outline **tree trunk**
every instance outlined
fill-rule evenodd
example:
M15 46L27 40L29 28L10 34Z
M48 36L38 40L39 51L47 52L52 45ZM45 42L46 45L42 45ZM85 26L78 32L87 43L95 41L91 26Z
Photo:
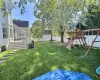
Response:
M49 41L53 41L52 29L51 31L51 40Z
M64 37L63 39L64 33L65 32L61 32L61 43L64 43Z

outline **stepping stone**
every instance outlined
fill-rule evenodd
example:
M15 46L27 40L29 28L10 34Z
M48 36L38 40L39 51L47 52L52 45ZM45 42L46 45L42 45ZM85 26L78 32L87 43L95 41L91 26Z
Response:
M8 54L14 54L16 52L11 52Z
M12 56L17 50L14 50L14 52L10 52L9 54L5 56L0 60L2 64L2 61L4 61Z
M11 54L8 54L8 56L12 56L14 54L9 53Z
M7 55L8 56L5 56L1 59L7 59L12 55Z
M17 51L19 50L15 50L12 52L9 53L12 54L13 54Z
M14 50L14 52L18 51L19 50Z
M0 60L0 64L6 61L7 60Z

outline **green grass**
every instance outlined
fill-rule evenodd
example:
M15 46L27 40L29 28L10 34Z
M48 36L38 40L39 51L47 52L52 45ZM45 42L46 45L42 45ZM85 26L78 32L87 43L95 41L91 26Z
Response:
M100 80L97 78L100 78L96 75L95 71L98 66L100 66L100 49L96 48L91 49L91 50L88 55L88 56L85 57L84 55L87 49L88 48L74 48L71 50L69 50L62 46L58 46L54 44L56 43L37 43L35 49L22 50L19 51L18 52L8 59L8 61L0 65L0 80L32 80L32 78L35 78L43 74L56 69L63 69L76 71L81 72L83 72L87 74L93 78L93 80Z
M1 59L5 56L9 54L9 53L15 51L13 50L8 50L0 53L0 59Z

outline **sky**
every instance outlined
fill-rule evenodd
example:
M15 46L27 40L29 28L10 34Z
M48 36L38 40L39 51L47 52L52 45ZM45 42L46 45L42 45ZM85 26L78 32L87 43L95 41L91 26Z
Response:
M13 8L12 13L12 17L13 19L17 19L22 20L29 21L29 26L30 28L32 24L35 20L36 22L36 17L35 17L33 12L34 10L34 4L33 3L29 3L26 5L25 12L26 13L22 14L20 12L20 8L16 7L17 8Z

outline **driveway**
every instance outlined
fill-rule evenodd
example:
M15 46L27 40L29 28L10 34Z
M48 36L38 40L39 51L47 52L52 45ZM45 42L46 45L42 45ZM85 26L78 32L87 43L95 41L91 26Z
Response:
M38 41L50 41L51 37L50 35L45 35ZM53 40L57 41L61 41L61 40L60 36L53 36ZM64 42L67 42L68 41L66 36L64 36ZM34 40L35 42L39 40L35 38L31 38L31 40Z

